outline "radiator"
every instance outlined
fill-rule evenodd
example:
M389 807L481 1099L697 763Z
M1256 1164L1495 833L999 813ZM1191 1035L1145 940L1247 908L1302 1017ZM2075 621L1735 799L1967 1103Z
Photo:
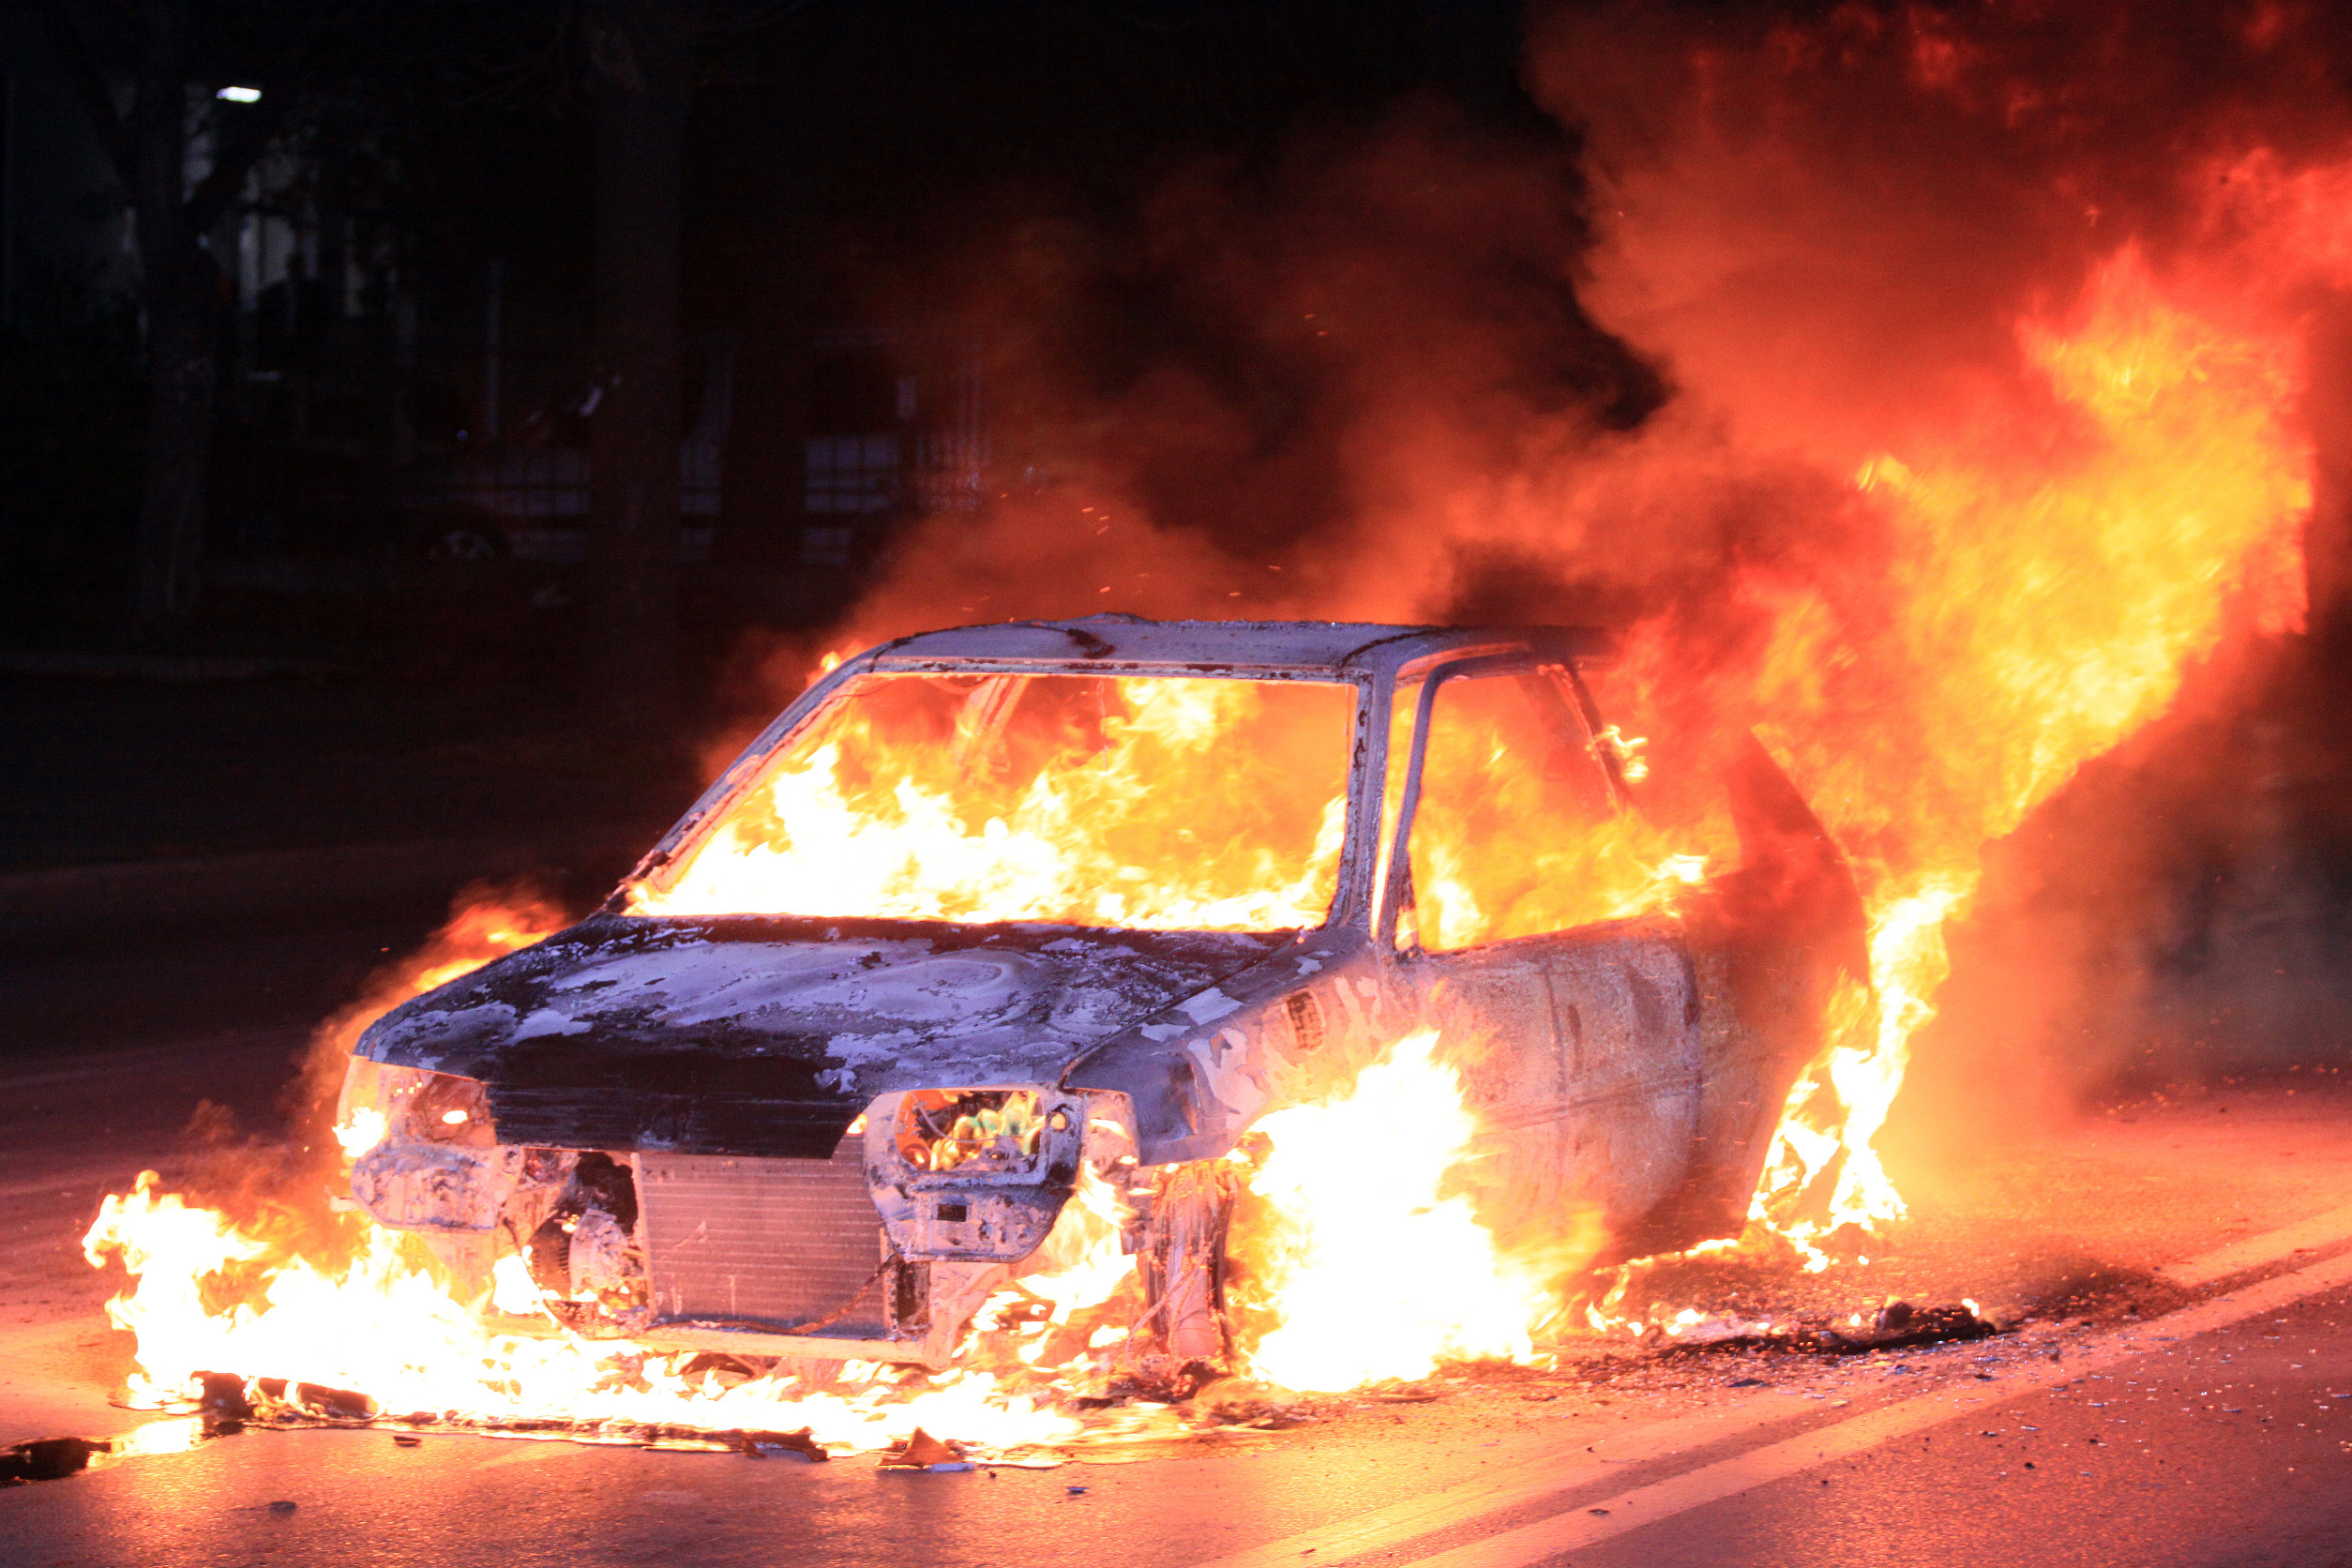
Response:
M636 1157L638 1190L647 1241L649 1276L656 1312L662 1321L712 1321L783 1332L851 1309L815 1333L841 1338L884 1338L884 1282L873 1279L885 1253L882 1231L863 1175L862 1137L850 1137L825 1160L640 1153Z

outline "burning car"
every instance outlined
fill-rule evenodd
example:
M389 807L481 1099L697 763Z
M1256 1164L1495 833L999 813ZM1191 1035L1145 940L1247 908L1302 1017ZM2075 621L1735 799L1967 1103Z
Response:
M1607 661L1608 639L1589 629L1160 622L1108 615L943 630L888 642L843 662L784 711L589 919L393 1009L360 1038L345 1088L344 1122L366 1128L350 1191L375 1223L414 1233L502 1311L665 1349L946 1364L978 1304L1037 1262L1083 1194L1121 1228L1144 1296L1136 1329L1175 1358L1217 1360L1227 1345L1225 1246L1237 1166L1259 1117L1336 1092L1409 1032L1440 1033L1482 1125L1482 1210L1524 1231L1595 1213L1622 1256L1737 1231L1779 1114L1837 988L1866 985L1862 912L1847 867L1797 792L1752 739L1716 767L1741 864L1706 877L1645 816L1639 753L1604 720L1587 676Z

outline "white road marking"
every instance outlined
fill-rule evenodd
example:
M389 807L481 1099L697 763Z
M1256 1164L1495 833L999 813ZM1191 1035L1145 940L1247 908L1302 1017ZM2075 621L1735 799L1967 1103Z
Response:
M518 1440L518 1445L513 1451L489 1457L472 1467L475 1470L537 1462L563 1456L562 1450L568 1448L575 1454L588 1451L580 1445L566 1443L559 1439L527 1438Z
M1198 1568L1296 1568L1304 1557L1326 1568L1423 1539L1464 1523L1586 1487L1612 1467L1654 1460L1798 1419L1809 1411L1782 1395L1753 1395L1697 1414L1634 1426L1583 1449L1562 1449L1502 1470L1202 1563ZM1955 1418L1961 1395L1938 1392L1864 1412L1629 1492L1585 1506L1417 1560L1413 1568L1519 1568ZM2221 1328L2302 1297L2352 1282L2352 1255L2306 1267L2205 1304L2067 1348L2064 1361L2043 1369L2009 1373L1998 1404L2144 1353L2141 1338L2163 1327L2178 1339ZM2158 1272L2184 1288L2211 1282L2306 1250L2352 1238L2352 1204L2302 1222L2237 1242ZM1990 1412L1982 1394L1970 1392L1971 1418Z
M1566 1447L1465 1482L1204 1563L1198 1568L1298 1568L1301 1559L1311 1554L1318 1567L1350 1560L1421 1538L1466 1519L1507 1510L1591 1483L1615 1468L1664 1457L1804 1416L1810 1408L1778 1393L1746 1396L1702 1412L1632 1426L1602 1437L1590 1446Z
M2167 1266L2157 1271L2161 1277L2183 1288L2194 1288L2306 1251L2352 1239L2352 1203L2303 1221L2235 1242L2201 1257Z
M1530 1568L1554 1557L1947 1422L1962 1414L1952 1396L1939 1393L1904 1401L1597 1502L1413 1560L1411 1568ZM2066 1357L2064 1364L2009 1374L2003 1405L2026 1394L2133 1359L2154 1349L2141 1340L2158 1323L2183 1341L2352 1282L2352 1253L2293 1272L2139 1326L2101 1336ZM1989 1414L1989 1407L1965 1412L1972 1421Z

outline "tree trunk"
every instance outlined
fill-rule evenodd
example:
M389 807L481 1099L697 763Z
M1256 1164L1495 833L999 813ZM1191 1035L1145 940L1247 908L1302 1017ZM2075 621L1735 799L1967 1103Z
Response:
M701 0L595 0L586 18L596 127L595 278L596 341L602 391L592 418L588 551L587 694L589 712L626 740L656 734L673 713L681 491L680 198L682 150L694 85L694 49Z
M147 445L131 586L133 632L150 638L182 621L194 607L200 578L217 377L215 351L219 271L190 232L185 204L187 133L186 70L188 14L185 0L153 0L140 8L149 44L141 60L130 133L136 157L131 196L143 276L148 384Z

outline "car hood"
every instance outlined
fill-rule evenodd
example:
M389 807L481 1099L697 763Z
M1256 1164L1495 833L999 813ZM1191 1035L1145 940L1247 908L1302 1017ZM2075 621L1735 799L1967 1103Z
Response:
M779 919L676 920L602 914L395 1008L364 1033L356 1054L379 1062L471 1077L486 1083L501 1142L757 1154L827 1155L850 1120L877 1094L907 1088L1052 1081L1078 1053L1262 959L1287 939L1263 934L1085 930L1063 927Z

